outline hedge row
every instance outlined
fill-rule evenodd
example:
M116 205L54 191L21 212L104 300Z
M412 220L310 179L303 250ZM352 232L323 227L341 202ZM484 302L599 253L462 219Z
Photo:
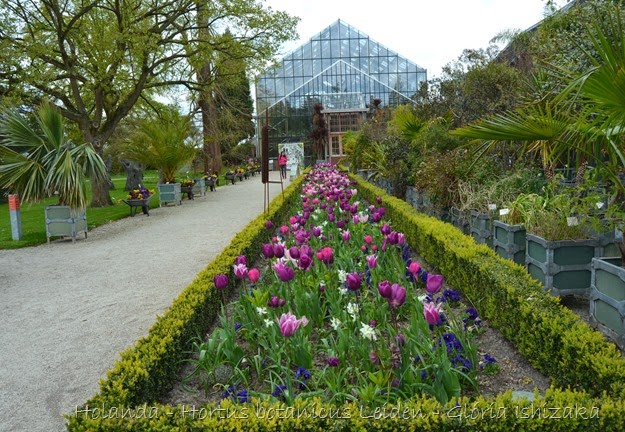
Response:
M285 191L285 205L274 200L267 216L261 216L235 237L233 241L181 295L169 310L136 346L122 354L122 358L109 373L98 394L69 417L69 431L261 430L266 431L330 430L519 431L566 431L625 430L625 404L623 397L625 363L613 345L567 310L530 278L523 268L499 257L484 245L479 245L450 225L420 214L403 201L387 196L382 190L356 178L360 195L369 200L381 195L394 228L405 233L407 240L429 264L440 269L449 283L463 292L500 331L540 370L551 377L556 386L532 401L515 400L510 392L491 398L461 399L445 406L428 397L415 398L400 405L386 405L367 412L355 404L339 406L325 404L316 399L298 400L293 407L256 400L249 404L235 405L226 400L217 405L171 407L152 403L170 388L177 375L179 362L189 339L200 331L205 331L217 312L219 302L212 285L212 276L229 272L236 255L258 254L266 218L281 221L299 196L301 177Z

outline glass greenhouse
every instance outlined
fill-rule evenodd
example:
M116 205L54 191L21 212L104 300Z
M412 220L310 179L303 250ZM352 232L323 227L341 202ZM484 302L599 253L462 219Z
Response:
M278 147L288 143L304 143L306 164L313 162L311 139L313 106L321 103L328 130L324 154L324 159L336 162L343 154L341 138L348 130L358 130L377 99L382 107L413 103L420 83L427 80L426 70L373 40L367 35L339 19L279 61L277 66L256 78L256 110L258 118L258 138L265 123L269 123L269 158L277 157Z

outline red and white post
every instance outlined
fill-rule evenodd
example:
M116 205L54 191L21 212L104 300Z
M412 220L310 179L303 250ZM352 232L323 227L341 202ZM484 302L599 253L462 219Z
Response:
M20 209L20 201L18 195L9 195L8 198L12 235L12 240L22 240L22 231Z

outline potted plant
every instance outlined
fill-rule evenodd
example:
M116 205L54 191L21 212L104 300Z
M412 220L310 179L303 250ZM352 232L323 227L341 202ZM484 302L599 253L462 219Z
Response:
M74 242L78 233L84 233L87 238L86 208L87 198L87 178L103 181L107 176L105 164L90 144L74 144L67 136L62 116L54 106L44 103L37 108L34 122L30 122L17 111L6 111L0 118L1 139L0 144L0 188L5 188L19 195L24 202L35 202L53 196L58 196L58 205L45 206L46 228L48 243L51 237L71 237Z
M189 200L195 199L194 198L193 188L195 184L195 181L191 179L185 179L180 182L181 193L186 193Z
M139 184L139 187L130 191L129 192L125 200L119 200L126 203L130 208L130 216L134 217L138 208L140 207L144 215L149 216L149 203L152 197L154 196L155 190L149 190Z
M205 187L210 189L210 191L215 191L217 186L218 186L218 176L216 173L212 173L212 174L204 176L205 186Z

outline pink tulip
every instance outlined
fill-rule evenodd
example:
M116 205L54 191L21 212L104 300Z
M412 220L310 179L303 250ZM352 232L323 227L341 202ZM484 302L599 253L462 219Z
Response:
M278 321L281 333L285 337L289 337L293 335L297 329L301 326L305 326L309 323L307 319L304 315L301 319L297 319L295 315L291 314L292 313L288 312L281 315L280 319Z
M367 235L365 236L364 237L364 242L367 244L371 244L373 240L372 237L373 236Z
M428 274L426 281L426 291L431 294L435 294L436 293L440 290L443 284L443 276L441 275L436 275Z
M280 230L282 234L286 235L289 231L289 227L284 225L280 227Z
M235 275L240 279L242 279L246 277L248 273L247 265L243 264L237 264L233 266L233 267Z
M440 318L440 312L439 307L434 305L434 303L428 303L424 305L424 316L429 325L438 325Z
M366 257L366 261L369 268L369 269L373 269L377 267L377 256L375 255L369 255L367 256Z
M252 283L256 283L259 279L260 275L259 270L255 268L248 270L248 277Z

